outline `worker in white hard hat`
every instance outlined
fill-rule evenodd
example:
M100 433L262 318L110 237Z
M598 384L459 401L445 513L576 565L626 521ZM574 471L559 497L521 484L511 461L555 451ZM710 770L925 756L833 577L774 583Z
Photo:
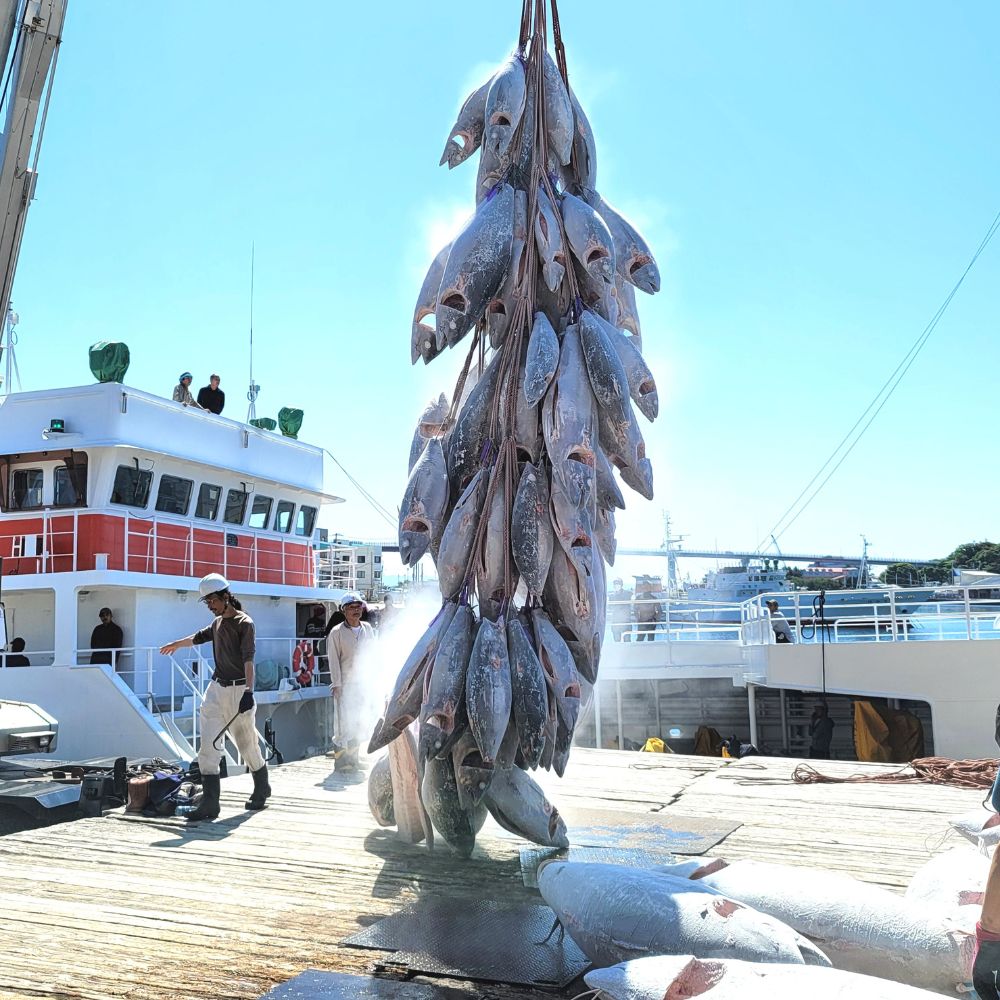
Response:
M374 628L362 619L365 603L360 593L348 592L340 601L345 620L330 630L327 646L331 680L331 693L335 700L337 730L334 736L336 744L334 752L336 758L335 771L349 771L357 769L361 727L367 721L362 717L364 702L364 680L359 671L357 661L361 648L375 640Z
M254 789L245 807L250 810L263 809L271 793L266 765L259 748L255 725L254 679L255 625L230 591L228 582L220 573L204 576L199 585L200 598L216 618L211 624L189 636L164 645L159 652L169 656L179 649L212 642L215 667L211 682L206 690L199 717L202 738L198 761L202 777L203 799L198 809L188 816L189 820L214 819L219 816L221 738L228 729L243 759L252 773Z

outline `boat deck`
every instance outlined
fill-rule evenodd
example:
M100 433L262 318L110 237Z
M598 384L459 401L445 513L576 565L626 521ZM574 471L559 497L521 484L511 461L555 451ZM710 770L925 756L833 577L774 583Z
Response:
M262 813L246 814L241 806L251 786L247 774L223 781L223 817L208 825L113 814L0 838L0 934L6 955L0 969L0 998L252 998L307 969L365 974L390 954L340 946L343 939L422 895L537 901L538 896L521 884L517 841L501 838L491 820L480 834L473 859L460 862L443 847L433 852L400 844L392 830L380 830L369 815L364 777L333 775L331 760L320 757L272 769L273 803ZM575 748L565 779L544 778L557 804L638 812L667 808L675 815L709 816L743 824L708 854L732 860L748 857L836 869L891 888L901 888L930 855L946 848L947 817L976 807L983 792L922 784L794 784L789 778L798 761L758 757L735 761ZM574 996L580 981L560 993L434 979L474 997ZM824 773L842 775L893 769L875 765L821 762Z

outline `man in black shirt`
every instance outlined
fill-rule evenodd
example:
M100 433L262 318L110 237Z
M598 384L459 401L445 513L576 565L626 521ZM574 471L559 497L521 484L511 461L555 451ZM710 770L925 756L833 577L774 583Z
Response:
M30 666L30 661L23 653L25 646L25 640L21 637L16 637L11 641L10 648L11 652L4 656L0 656L4 661L5 667L26 667Z
M324 675L328 670L328 661L326 655L326 647L325 638L328 631L327 627L325 609L323 605L314 605L311 618L304 625L303 637L312 640L313 652L316 658L316 666L319 673Z
M221 378L216 374L211 374L210 379L210 385L200 389L197 398L198 405L215 414L221 414L225 404L225 393L219 387Z
M116 658L112 651L120 650L123 645L123 631L112 619L112 612L110 608L104 607L99 611L100 624L93 629L90 642L90 648L95 651L91 653L90 664L112 664Z

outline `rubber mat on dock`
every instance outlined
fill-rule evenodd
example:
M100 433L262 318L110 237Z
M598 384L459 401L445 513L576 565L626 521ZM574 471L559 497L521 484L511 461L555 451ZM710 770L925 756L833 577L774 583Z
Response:
M705 853L743 824L721 820L716 817L678 816L665 809L661 812L630 812L580 808L570 805L560 805L559 812L567 827L570 844L580 847L628 848L687 855L699 855ZM502 829L496 832L499 837L524 840Z
M538 888L537 869L542 861L556 858L575 863L601 863L648 869L678 861L677 856L667 852L638 849L622 849L599 847L584 847L572 846L568 849L540 847L525 847L520 849L520 861L523 885L528 888Z
M567 935L551 934L556 917L550 907L534 903L506 904L491 900L439 898L419 900L341 942L348 946L394 951L393 966L405 966L414 973L547 988L563 987L590 967L587 959Z
M263 996L262 1000L468 1000L468 993L429 984L420 984L348 974L308 970L293 979L276 987Z

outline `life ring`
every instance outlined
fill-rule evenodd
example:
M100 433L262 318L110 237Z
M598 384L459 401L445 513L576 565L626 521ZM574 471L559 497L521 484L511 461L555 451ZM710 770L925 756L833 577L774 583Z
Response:
M307 687L311 685L314 671L314 664L313 643L304 639L297 642L293 652L292 665L295 678L300 687Z

